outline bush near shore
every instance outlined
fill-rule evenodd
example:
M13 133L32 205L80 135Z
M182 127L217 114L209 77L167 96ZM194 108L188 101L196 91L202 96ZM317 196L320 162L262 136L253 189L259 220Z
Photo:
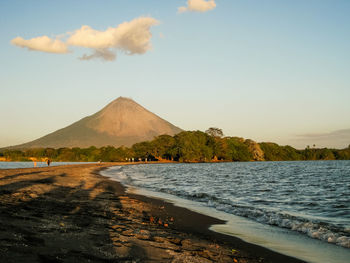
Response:
M130 148L122 146L117 148L112 146L108 146L99 148L92 146L88 148L45 148L14 150L2 150L0 153L0 159L8 161L19 161L44 160L49 157L52 161L65 161L94 162L101 161L105 162L149 160L155 161L170 160L180 162L205 162L228 161L265 161L310 160L350 160L350 147L343 149L333 149L309 147L303 150L298 150L290 146L281 146L275 143L265 142L261 143L257 143L252 140L235 137L224 137L222 131L217 128L210 128L206 132L196 131L184 131L174 136L164 135L156 137L151 141L140 142L135 144Z

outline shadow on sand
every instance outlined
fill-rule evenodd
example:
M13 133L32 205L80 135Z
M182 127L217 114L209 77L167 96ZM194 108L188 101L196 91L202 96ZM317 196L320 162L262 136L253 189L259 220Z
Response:
M121 208L119 197L122 191L119 186L109 181L101 180L88 188L84 179L79 177L79 181L72 184L65 182L66 173L52 175L45 171L34 171L26 173L9 173L4 176L0 173L0 256L7 262L137 262L132 260L137 258L141 261L145 254L141 246L128 242L123 244L125 252L121 254L116 252L111 235L111 222L120 223L115 216L114 212Z

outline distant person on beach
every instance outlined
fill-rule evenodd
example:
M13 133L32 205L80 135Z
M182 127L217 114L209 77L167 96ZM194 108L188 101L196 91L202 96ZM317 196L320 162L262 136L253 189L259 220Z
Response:
M46 161L48 166L50 166L51 160L50 159L46 159L48 160Z

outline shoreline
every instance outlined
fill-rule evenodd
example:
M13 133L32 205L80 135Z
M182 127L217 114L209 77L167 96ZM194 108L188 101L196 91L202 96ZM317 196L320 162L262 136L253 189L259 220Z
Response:
M305 262L302 260L295 258L276 252L264 247L250 243L244 241L240 238L220 233L209 229L211 226L219 224L225 224L226 221L213 217L189 210L188 208L179 207L164 200L131 193L129 196L143 202L151 203L159 206L164 207L164 211L156 211L153 213L160 217L167 215L178 215L178 220L171 226L178 231L194 235L194 236L208 240L212 240L216 243L230 247L235 250L240 251L249 256L244 256L247 258L258 259L258 262Z
M74 261L107 262L151 262L270 262L305 262L244 241L238 238L209 230L210 225L224 223L224 221L183 208L162 200L135 194L126 193L124 185L100 174L101 170L113 166L131 164L129 163L104 163L100 164L83 164L38 168L0 170L0 240L0 256L5 257L10 262L70 262Z

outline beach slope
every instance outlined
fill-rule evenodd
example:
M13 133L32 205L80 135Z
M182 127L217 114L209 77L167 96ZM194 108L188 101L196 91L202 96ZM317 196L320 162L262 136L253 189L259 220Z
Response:
M100 170L115 164L90 164L40 168L0 170L0 258L6 262L255 262L303 262L296 259L276 253L264 248L244 242L236 238L209 231L208 227L212 224L224 223L217 219L196 213L183 208L176 207L164 201L126 193L122 185L98 174Z

